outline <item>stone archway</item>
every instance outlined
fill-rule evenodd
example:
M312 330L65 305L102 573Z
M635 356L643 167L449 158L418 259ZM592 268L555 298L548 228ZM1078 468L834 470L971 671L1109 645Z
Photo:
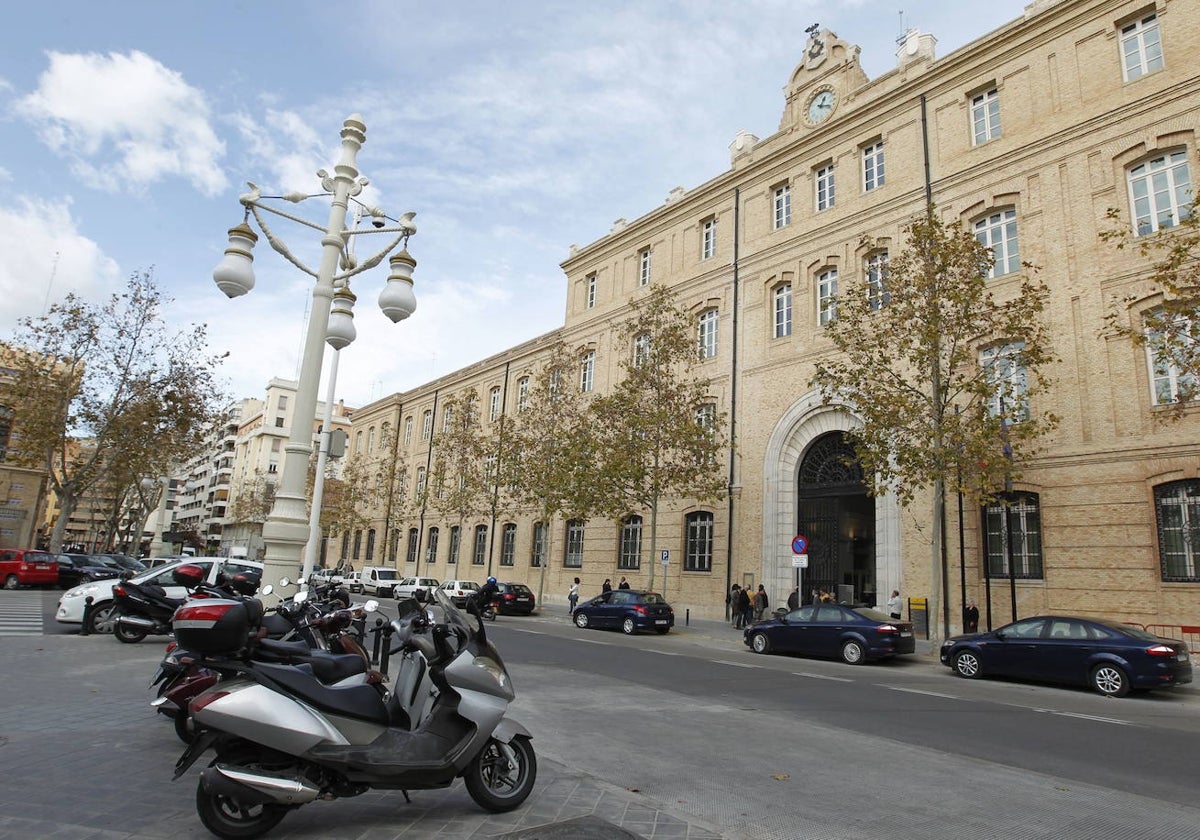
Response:
M820 393L811 391L800 398L785 411L773 428L763 456L763 492L761 578L778 603L795 585L796 574L791 562L790 543L798 528L800 468L806 452L817 439L829 433L850 431L861 424L845 407L824 405ZM885 594L901 587L900 519L898 503L893 495L882 495L866 501L874 510L874 559L876 592Z

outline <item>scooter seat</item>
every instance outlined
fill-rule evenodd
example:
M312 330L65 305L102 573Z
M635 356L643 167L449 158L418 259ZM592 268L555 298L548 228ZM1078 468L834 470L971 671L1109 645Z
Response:
M380 690L374 685L365 684L339 687L330 687L321 682L307 662L300 666L254 662L253 669L270 683L274 683L289 693L293 694L319 709L337 714L369 721L385 726L389 724L389 714Z

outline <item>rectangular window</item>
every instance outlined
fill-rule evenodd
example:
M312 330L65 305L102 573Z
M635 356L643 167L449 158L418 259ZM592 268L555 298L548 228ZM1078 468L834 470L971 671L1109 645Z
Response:
M597 276L594 272L587 276L586 281L587 288L586 293L586 308L591 309L596 305L597 283Z
M580 392L585 393L592 391L594 382L595 351L589 351L583 355L580 364Z
M884 156L884 146L881 140L862 148L863 176L863 191L870 191L882 186L885 181Z
M792 335L792 288L790 283L779 285L774 291L774 338L780 338Z
M531 561L531 566L535 568L539 568L544 566L546 562L547 550L547 527L545 522L536 522L533 527Z
M717 311L710 309L703 313L699 318L698 326L699 358L706 359L715 357L717 353L717 328L718 324Z
M774 191L774 228L779 229L789 225L791 220L791 208L790 185L786 184L777 187Z
M1200 480L1189 479L1156 486L1154 490L1162 580L1167 581L1192 582L1200 581Z
M1020 267L1020 258L1015 208L998 211L976 221L974 227L976 239L985 246L991 249L994 258L992 268L988 276L992 278L1019 271Z
M687 515L686 521L686 547L684 563L684 570L692 572L710 572L712 568L713 538L713 514L701 511Z
M474 547L472 559L472 565L479 566L485 565L487 553L487 546L488 526L480 524L476 526L474 534Z
M986 573L991 578L1007 578L1009 574L1009 542L1011 546L1013 577L1021 579L1041 579L1043 575L1039 499L1035 493L1005 493L995 502L984 508L984 524L987 556Z
M817 211L822 211L834 206L835 198L834 165L830 163L817 169L815 173L815 205Z
M1123 26L1120 33L1120 43L1125 81L1131 81L1163 67L1163 55L1158 22L1156 14L1150 14L1140 19Z
M987 91L976 95L971 98L971 114L974 145L979 145L997 138L1001 135L1001 130L998 91L995 87Z
M989 346L980 352L980 365L993 389L988 405L989 414L993 417L1005 416L1017 421L1029 418L1027 373L1023 360L1024 341Z
M818 323L823 326L832 322L836 317L836 297L838 290L838 273L836 268L830 268L817 275L818 317Z
M618 568L624 570L640 570L640 563L642 532L642 518L638 516L630 516L622 524L618 562Z
M564 566L570 568L578 568L582 567L584 535L584 525L583 520L569 520L566 525L566 532Z
M890 299L886 281L888 262L888 251L879 251L869 256L865 262L868 301L871 310L876 311L887 305Z
M651 275L651 251L648 247L639 251L639 285L644 287L650 283Z
M1187 153L1181 150L1154 158L1130 168L1127 176L1136 234L1140 236L1174 226L1191 215L1192 191Z
M501 566L511 567L514 566L515 552L515 546L517 526L511 522L504 525L502 535L502 549L500 561Z
M715 254L717 226L717 220L715 218L704 221L702 227L702 259L707 259L712 258Z

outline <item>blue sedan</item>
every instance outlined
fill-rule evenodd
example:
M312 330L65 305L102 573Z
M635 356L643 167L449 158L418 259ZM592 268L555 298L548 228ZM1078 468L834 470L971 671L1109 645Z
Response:
M574 623L580 628L620 628L626 635L632 635L641 630L653 629L660 634L667 634L674 623L674 611L663 597L656 592L618 589L604 593L578 605L573 614Z
M1135 627L1108 620L1065 616L1038 616L1020 620L990 632L952 637L941 644L940 659L960 677L969 678L991 675L1087 686L1104 695L1121 697L1133 690L1163 688L1192 682L1190 653L1185 642L1157 636Z
M806 605L772 619L753 624L744 631L744 643L756 653L764 654L773 652L802 654L819 657L839 657L848 664L862 664L867 661L916 652L912 624L893 619L870 608L822 603Z

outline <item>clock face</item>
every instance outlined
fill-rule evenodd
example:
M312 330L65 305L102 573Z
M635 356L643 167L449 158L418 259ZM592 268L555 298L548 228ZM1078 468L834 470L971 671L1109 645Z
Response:
M809 121L813 123L819 123L829 116L833 109L835 102L835 98L832 90L823 90L814 97L809 105L808 114Z

